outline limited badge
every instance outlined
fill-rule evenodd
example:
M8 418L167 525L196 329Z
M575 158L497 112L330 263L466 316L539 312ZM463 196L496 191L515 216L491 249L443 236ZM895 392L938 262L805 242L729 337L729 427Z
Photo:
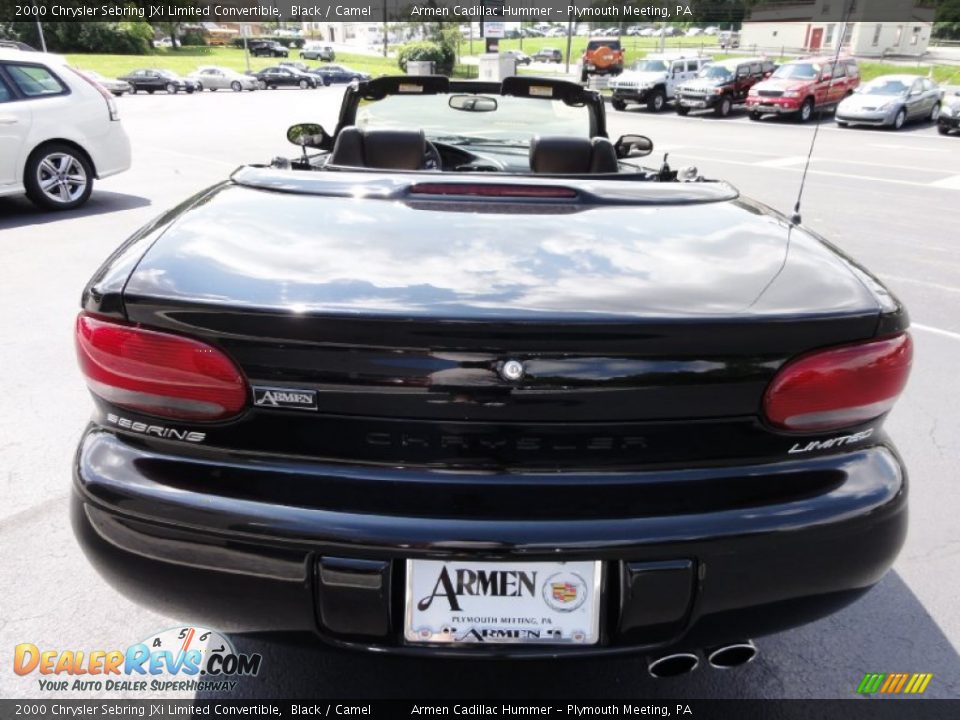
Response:
M261 387L253 386L254 405L259 407L283 409L317 410L317 392L312 390L285 388Z

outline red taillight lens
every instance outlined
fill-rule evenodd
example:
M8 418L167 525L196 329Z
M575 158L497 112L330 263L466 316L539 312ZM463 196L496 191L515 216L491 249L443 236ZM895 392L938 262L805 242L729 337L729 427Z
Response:
M517 198L561 198L568 199L577 197L577 192L571 188L550 186L452 183L419 183L410 187L409 192L413 194L471 196Z
M790 362L780 370L767 389L763 401L764 413L770 423L780 428L796 431L817 431L851 426L877 417L890 410L907 383L912 359L912 341L907 333L895 337L815 352Z
M244 378L230 359L217 349L196 340L126 325L120 325L81 314L77 317L75 338L79 364L91 391L108 402L141 412L172 418L195 420L222 420L240 413L246 403L248 394Z

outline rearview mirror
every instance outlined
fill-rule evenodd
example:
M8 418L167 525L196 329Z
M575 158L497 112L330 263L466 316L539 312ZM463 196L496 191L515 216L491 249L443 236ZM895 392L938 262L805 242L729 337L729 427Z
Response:
M287 132L287 137L288 141L301 147L323 148L329 137L324 129L321 125L313 123L303 123L292 125Z
M615 144L616 153L618 158L637 157L642 157L651 154L653 150L653 143L651 139L642 135L627 134L620 137Z
M456 110L471 112L493 112L499 107L496 99L492 97L475 95L452 95L448 102L449 107Z

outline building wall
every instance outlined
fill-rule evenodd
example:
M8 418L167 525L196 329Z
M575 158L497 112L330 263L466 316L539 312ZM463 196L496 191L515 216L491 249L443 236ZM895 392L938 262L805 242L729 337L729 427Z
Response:
M933 24L927 22L888 22L880 23L858 22L848 24L845 42L846 49L854 55L865 57L881 57L885 55L918 55L927 51ZM761 50L797 49L814 50L815 38L819 36L819 50L835 50L840 39L841 23L805 22L752 22L742 25L740 46L745 49L756 47Z

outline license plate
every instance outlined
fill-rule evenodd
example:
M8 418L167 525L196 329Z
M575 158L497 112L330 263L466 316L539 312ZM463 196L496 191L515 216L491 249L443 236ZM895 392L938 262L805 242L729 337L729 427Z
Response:
M595 644L599 638L601 561L555 562L469 562L422 560L408 560L406 564L406 586L404 636L409 643L571 644L584 645Z
M681 103L683 106L697 108L702 108L706 107L706 101L686 100L682 100Z

